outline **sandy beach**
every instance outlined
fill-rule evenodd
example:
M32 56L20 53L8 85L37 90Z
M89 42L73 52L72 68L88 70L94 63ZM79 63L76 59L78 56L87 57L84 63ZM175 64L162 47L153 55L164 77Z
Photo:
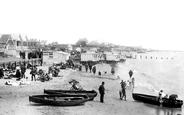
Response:
M145 104L139 102L135 102L132 98L131 93L132 92L131 88L127 88L127 101L119 100L120 78L119 80L115 74L113 77L110 73L106 75L104 74L100 77L91 73L86 73L83 67L83 71L79 72L78 70L70 70L72 69L61 70L59 74L62 77L53 77L53 80L46 82L34 81L30 81L31 77L29 74L30 69L26 71L26 75L29 79L30 83L29 85L17 86L13 86L3 85L8 79L0 79L0 115L95 115L123 115L121 114L128 115L156 115L154 114L163 115L159 112L159 108L155 108L154 110L149 106L141 106ZM50 106L34 104L33 102L29 102L29 95L36 95L43 94L43 89L68 89L72 86L67 82L71 79L75 79L80 82L80 84L84 89L89 90L93 89L98 91L98 88L102 81L104 81L106 90L105 94L104 103L100 103L99 98L99 93L93 101L86 102L84 105L71 107L62 107ZM97 70L105 71L109 71L110 67L105 65L97 67ZM128 70L124 70L124 80L128 79ZM47 69L49 66L42 66L41 68ZM135 76L139 76L136 73ZM103 67L106 66L106 68ZM15 79L12 80L15 81Z

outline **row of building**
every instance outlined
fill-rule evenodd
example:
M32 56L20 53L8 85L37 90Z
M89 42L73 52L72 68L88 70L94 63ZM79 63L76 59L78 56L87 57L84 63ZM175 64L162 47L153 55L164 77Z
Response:
M96 61L105 60L114 61L125 60L125 56L127 51L123 50L120 48L100 47L78 47L74 45L60 44L51 44L51 49L54 45L54 50L50 49L43 52L43 59L45 62L49 62L47 61L50 60L50 62L56 61L61 62L59 61L64 61L70 58L71 51L75 50L81 53L81 54L76 57L79 57L81 61ZM3 34L1 35L0 36L0 53L5 54L12 55L18 57L20 57L20 52L23 51L28 53L30 50L31 49L35 49L40 48L41 44L42 46L41 42L35 39L29 39L26 35L18 34ZM65 49L65 51L60 50L62 49Z
M34 39L29 39L26 35L16 34L1 34L0 37L0 54L6 54L11 55L18 56L20 51L28 51L29 49L33 49L37 47L40 42L38 40Z

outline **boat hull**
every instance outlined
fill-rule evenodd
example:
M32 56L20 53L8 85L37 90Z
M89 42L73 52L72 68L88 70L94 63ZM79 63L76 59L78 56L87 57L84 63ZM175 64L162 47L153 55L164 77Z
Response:
M62 94L75 95L87 95L89 98L89 100L93 100L97 95L97 92L94 90L89 91L83 90L85 91L79 91L65 90L48 90L44 89L44 93L49 94Z
M62 95L54 94L52 95L37 95L29 96L29 101L36 103L49 105L58 106L74 106L83 104L89 100L89 98L85 95Z
M165 107L176 108L181 108L183 104L183 101L181 100L177 100L174 102L170 102L172 101L167 98L163 98L162 101L164 102L160 103L158 100L158 97L156 96L146 95L144 94L132 93L132 96L134 100L141 101L145 103L147 103L160 106L161 105Z

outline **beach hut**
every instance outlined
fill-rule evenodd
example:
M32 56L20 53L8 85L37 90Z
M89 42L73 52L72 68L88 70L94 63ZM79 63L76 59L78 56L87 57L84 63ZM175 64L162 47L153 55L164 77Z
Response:
M106 54L106 61L120 61L120 57L121 58L119 54Z
M104 57L102 53L81 53L81 61L83 62L92 61L96 61L94 62L104 60Z
M64 62L69 59L70 54L65 52L59 51L44 51L43 54L43 63L51 64L52 63L57 63Z
M53 52L53 59L56 61L60 62L64 62L69 59L70 54L65 52L60 51L57 51Z

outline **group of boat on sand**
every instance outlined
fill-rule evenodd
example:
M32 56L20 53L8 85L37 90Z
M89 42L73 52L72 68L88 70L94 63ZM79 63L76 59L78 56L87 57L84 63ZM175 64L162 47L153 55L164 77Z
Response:
M44 104L56 106L74 106L83 104L88 101L93 101L96 96L97 96L98 92L94 90L84 90L83 88L79 87L75 86L75 85L79 84L79 82L74 79L68 82L73 85L72 86L69 90L44 89L44 91L45 95L37 95L29 96L29 101L41 104ZM141 101L141 102L159 106L174 108L181 108L183 104L183 101L178 99L177 100L178 96L175 94L173 94L168 97L169 96L162 97L162 94L160 93L164 92L161 90L158 95L158 96L147 95L145 94L136 93L132 92L132 96L135 101ZM120 94L120 98L121 100L121 96ZM74 85L75 87L74 89ZM134 88L133 86L132 88Z
M69 81L69 82L72 86L69 90L65 90L45 89L44 90L45 95L37 95L29 96L29 101L31 101L37 103L52 105L67 106L81 105L90 100L93 100L97 95L98 94L97 91L93 90L86 90L82 88L79 84L79 81L72 79L74 80ZM181 108L183 104L183 102L184 101L177 99L179 97L175 94L173 94L168 97L169 96L163 96L163 91L161 90L158 95L159 96L145 95L147 94L136 93L132 92L132 96L134 100L155 105L167 107L176 108ZM127 87L125 82L121 82L120 99L121 99L121 101L124 96L126 101L126 89ZM128 73L131 79L129 84L134 90L134 83L133 70L130 70L129 73ZM100 91L99 92L100 94Z
M97 95L98 93L94 90L82 90L81 88L76 89L72 87L74 87L74 85L71 85L73 86L69 89L71 90L58 90L44 89L44 91L42 91L46 94L44 95L37 95L29 96L29 101L31 101L37 103L50 105L59 106L72 106L84 104L85 102L94 100L94 99ZM70 84L74 84L78 84L79 82L75 80L73 80L69 81ZM75 86L75 87L77 88L77 86Z

